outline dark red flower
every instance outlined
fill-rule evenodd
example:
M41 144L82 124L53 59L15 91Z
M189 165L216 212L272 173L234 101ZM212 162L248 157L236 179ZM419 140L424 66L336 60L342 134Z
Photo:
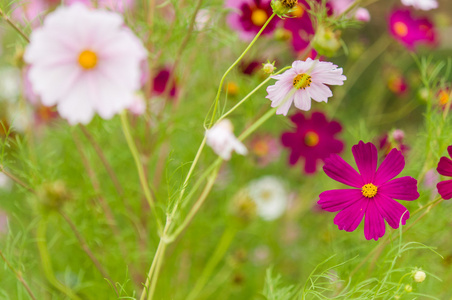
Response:
M437 170L439 174L445 176L452 177L452 161L450 158L446 157L441 157L437 167ZM447 200L452 198L452 180L444 180L446 181L442 181L437 184L438 193L440 194L443 199ZM452 157L452 146L449 146L447 149L449 156Z
M300 113L296 114L291 117L292 122L296 124L295 132L284 132L281 138L283 146L291 149L291 153L289 159L289 164L295 165L302 156L305 160L304 169L305 173L316 173L318 160L323 161L333 153L340 153L344 146L343 142L335 138L335 135L342 130L342 126L336 121L327 122L325 115L320 112L313 112L310 119L306 119L304 115Z

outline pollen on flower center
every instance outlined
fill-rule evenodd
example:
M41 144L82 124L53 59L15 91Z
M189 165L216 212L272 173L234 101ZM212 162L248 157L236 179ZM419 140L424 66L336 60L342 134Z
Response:
M401 37L405 37L408 33L408 28L406 24L402 22L398 21L400 22L395 22L393 26L395 33Z
M305 135L304 139L305 145L310 146L308 147L313 147L318 145L319 141L319 135L316 133L312 131L308 131Z
M309 74L301 73L303 74L298 74L293 80L293 86L298 89L303 89L303 90L307 87L309 87L312 81L311 76L307 75Z
M368 198L372 198L377 194L378 188L374 184L370 183L365 185L362 187L362 195Z
M267 20L268 16L265 10L261 9L256 9L252 11L251 19L252 23L257 26L261 26L264 25Z
M90 69L94 68L97 64L97 54L94 52L90 50L85 50L81 52L78 58L78 62L81 67L85 69Z

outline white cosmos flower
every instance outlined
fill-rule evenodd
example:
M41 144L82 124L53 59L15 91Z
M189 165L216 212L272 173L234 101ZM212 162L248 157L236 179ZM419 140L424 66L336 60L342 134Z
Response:
M230 160L232 151L235 150L238 154L245 155L247 154L247 150L245 146L234 136L233 131L233 125L229 119L223 119L215 125L210 129L206 131L206 142L214 151L218 155L225 160Z
M123 19L120 14L103 10L97 10L89 9L81 4L77 3L68 7L60 7L46 18L42 27L34 30L31 35L31 41L25 53L25 61L30 64L29 78L34 92L41 97L42 103L46 106L57 105L58 113L71 124L81 123L88 124L96 112L104 119L108 119L131 105L135 99L134 92L140 88L140 64L146 57L146 51L141 42L123 23Z
M248 187L250 198L256 203L257 207L257 212L259 216L268 221L273 220L279 218L283 214L286 209L288 200L288 195L286 190L282 182L278 178L271 176L266 176L259 179L255 180L250 183Z
M437 0L401 0L402 4L406 6L413 6L414 8L427 11L427 10L436 9L438 6Z
M278 107L276 114L287 115L292 103L301 110L308 111L311 107L311 98L318 102L327 102L332 93L330 89L327 85L343 85L343 81L347 79L342 73L343 70L330 62L325 62L309 58L305 61L295 61L290 69L279 75L271 76L271 78L278 80L275 84L267 88L268 95L265 97L272 101L271 107Z

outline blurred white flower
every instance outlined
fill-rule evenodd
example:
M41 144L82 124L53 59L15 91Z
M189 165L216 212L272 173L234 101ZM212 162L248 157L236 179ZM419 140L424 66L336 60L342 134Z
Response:
M21 75L19 70L15 68L4 68L0 69L0 98L9 102L15 102L20 95L21 85Z
M57 105L57 109L60 115L73 125L79 123L86 124L90 122L96 112L104 119L108 119L131 105L135 98L135 93L140 87L141 63L146 57L146 51L141 42L124 24L122 16L118 13L101 10L90 9L79 3L67 7L61 7L47 16L42 27L34 30L30 38L31 42L26 50L24 58L27 63L31 64L29 78L34 92L41 97L42 103L46 106Z
M200 9L196 15L194 29L198 31L203 31L201 30L207 29L212 26L212 16L211 12L207 9Z
M275 177L271 176L266 176L259 179L255 180L250 183L248 187L249 193L251 199L256 202L257 208L257 212L259 216L268 221L276 219L282 215L286 209L288 200L288 195L286 190L281 180Z
M143 94L139 93L136 93L134 99L134 100L130 106L128 108L131 113L138 116L144 114L146 110L146 103Z
M212 148L215 153L225 160L229 160L231 158L231 154L233 150L242 155L246 155L248 152L245 146L234 136L233 131L233 125L229 119L223 119L215 125L210 129L206 131L206 143Z
M412 6L417 9L424 10L429 10L437 8L438 6L437 0L401 0L402 4L406 6Z
M5 173L0 172L0 189L7 190L7 191L11 190L12 186L12 182L10 178L4 174Z

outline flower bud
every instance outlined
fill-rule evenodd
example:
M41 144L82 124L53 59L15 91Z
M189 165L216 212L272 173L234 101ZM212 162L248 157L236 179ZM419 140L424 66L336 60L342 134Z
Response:
M298 2L297 0L272 0L271 5L272 8L274 13L276 14L281 18L286 17L294 9Z
M44 207L44 208L58 210L66 201L70 199L70 194L64 182L60 180L57 181L43 184L37 191L37 195L38 199Z
M333 56L339 50L341 46L340 39L340 32L338 31L334 32L330 27L319 26L313 42L313 46L315 50L320 54L318 55L324 55L329 57Z
M415 270L417 271L413 272L413 277L415 282L420 283L424 281L426 277L426 273L421 270Z
M274 64L275 62L270 63L270 62L267 61L267 63L263 63L263 68L262 68L264 72L264 73L268 74L272 74L274 72L275 68Z
M405 290L407 293L411 293L413 289L411 285L407 284L405 286Z
M251 198L247 189L242 189L233 197L232 201L231 210L232 214L239 218L239 219L245 223L249 222L256 217L257 213L257 206L255 202Z

